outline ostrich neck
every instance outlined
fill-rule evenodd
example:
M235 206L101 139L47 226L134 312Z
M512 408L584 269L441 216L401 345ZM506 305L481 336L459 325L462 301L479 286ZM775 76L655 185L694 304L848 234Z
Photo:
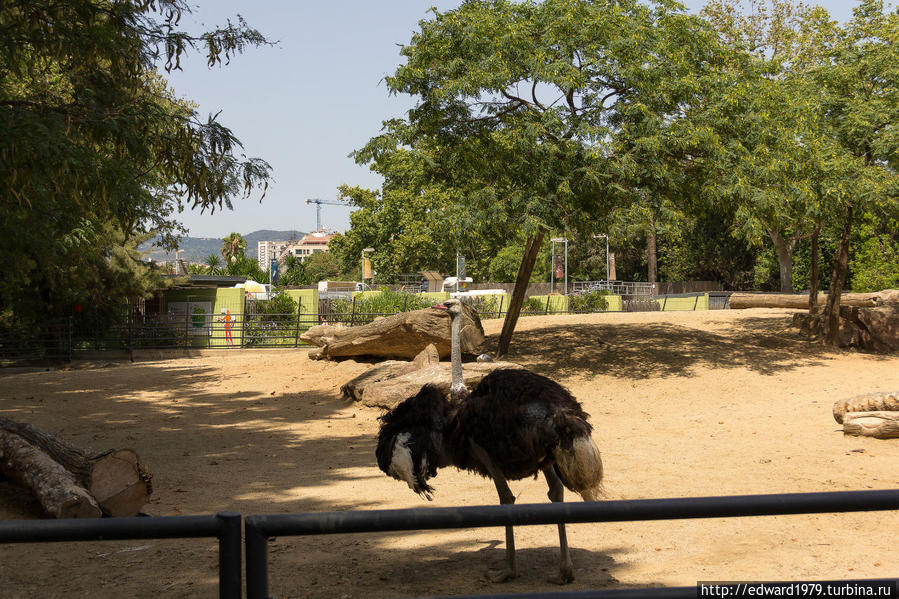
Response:
M453 399L457 399L459 394L466 390L463 379L461 349L461 342L462 314L451 314L451 369L452 377L451 394Z

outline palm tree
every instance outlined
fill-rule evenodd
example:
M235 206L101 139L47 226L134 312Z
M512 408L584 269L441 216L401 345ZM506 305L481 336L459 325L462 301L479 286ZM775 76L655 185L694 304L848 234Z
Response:
M212 275L220 274L220 270L221 260L218 255L213 253L206 257L205 264L208 269L208 273Z
M245 255L247 244L246 240L238 233L233 232L224 238L221 251L222 255L227 263L230 263Z

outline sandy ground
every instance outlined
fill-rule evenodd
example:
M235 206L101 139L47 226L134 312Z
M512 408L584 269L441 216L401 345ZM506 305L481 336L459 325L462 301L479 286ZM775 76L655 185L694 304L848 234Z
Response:
M899 488L899 441L846 437L830 415L833 401L858 394L899 388L899 358L823 350L796 337L787 311L749 310L712 312L613 314L522 318L510 358L567 385L590 412L605 462L607 498L652 498L786 492ZM304 350L215 352L195 358L83 364L48 372L0 373L0 414L55 432L74 444L95 449L134 447L153 471L155 492L147 513L164 516L236 510L243 514L493 504L497 499L490 481L447 468L433 482L438 494L431 505L379 471L373 455L380 411L343 401L338 386L370 366L364 362L310 362ZM700 580L768 580L896 577L899 572L899 553L894 550L899 513L881 513L570 525L569 536L577 580L570 590L658 585L691 585ZM505 584L489 583L484 574L504 562L503 531L497 528L434 532L275 539L270 547L270 592L276 597L367 598L559 590L546 580L556 570L557 536L554 526L517 528L520 578ZM0 597L217 597L217 544L209 540L0 545ZM0 482L0 519L38 518L37 505L24 494ZM543 478L512 483L518 503L547 501ZM485 329L494 345L502 322L485 321Z

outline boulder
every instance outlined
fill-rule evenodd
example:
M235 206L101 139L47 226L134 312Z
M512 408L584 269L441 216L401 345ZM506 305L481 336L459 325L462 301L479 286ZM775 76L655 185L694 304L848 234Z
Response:
M360 326L320 325L311 328L299 338L321 348L309 356L315 358L335 358L357 356L368 356L399 359L412 359L430 345L434 346L439 357L446 358L450 353L450 317L446 311L433 308L428 308L375 319L372 323ZM478 354L486 338L477 312L467 304L463 304L461 342L462 352L466 354Z

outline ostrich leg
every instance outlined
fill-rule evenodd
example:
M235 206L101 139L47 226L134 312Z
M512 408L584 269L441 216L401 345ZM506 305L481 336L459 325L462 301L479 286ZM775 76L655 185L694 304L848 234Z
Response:
M564 523L558 524L560 547L560 569L558 579L554 578L550 580L559 584L566 584L572 582L574 578L572 561L570 557L567 539L567 535ZM564 488L563 484L556 473L553 465L543 469L544 475L549 487L548 498L553 502L562 502L564 499Z
M470 445L472 452L478 459L493 479L501 504L515 504L515 497L500 470L496 468L485 450L472 441ZM517 570L515 560L514 529L510 524L506 529L506 553L507 567L506 571L490 576L492 582L504 582L517 578Z
M506 550L507 570L496 576L491 577L494 582L504 582L513 579L517 577L517 570L515 560L515 549L514 532L513 527L510 525L506 527ZM501 475L494 475L493 478L499 497L501 504L514 504L515 498L506 481Z

